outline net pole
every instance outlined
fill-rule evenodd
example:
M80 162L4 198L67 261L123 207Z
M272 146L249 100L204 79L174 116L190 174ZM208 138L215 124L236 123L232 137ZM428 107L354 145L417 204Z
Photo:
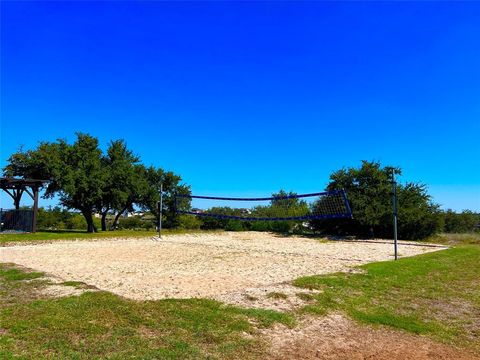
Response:
M160 187L160 193L159 210L158 208L159 216L159 225L158 229L159 235L159 239L161 239L162 223L162 219L163 201L163 184L161 184Z
M397 227L397 188L395 178L395 171L396 170L392 169L392 194L393 216L393 224L394 246L394 257L396 261L398 258L398 241L397 236L398 238Z

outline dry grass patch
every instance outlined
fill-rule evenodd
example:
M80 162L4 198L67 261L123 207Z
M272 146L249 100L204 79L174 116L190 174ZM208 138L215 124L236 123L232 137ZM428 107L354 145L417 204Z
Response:
M364 359L387 360L436 360L441 359L470 360L479 359L476 355L470 351L439 343L426 338L383 327L361 325L347 318L343 315L337 313L322 317L313 317L309 316L301 320L297 326L293 328L277 325L270 329L266 329L262 331L264 337L271 344L269 355L265 358L278 360L289 359L310 359L339 360Z
M478 325L480 321L480 290L478 283L480 276L479 264L480 260L480 246L466 245L439 252L426 254L393 262L374 263L362 266L365 274L352 274L340 273L329 275L306 277L296 280L295 284L301 287L323 290L315 298L315 302L304 307L303 311L309 313L326 314L332 311L342 311L358 321L368 324L386 325L413 333L426 335L446 343L467 347L480 354L480 339L478 335Z

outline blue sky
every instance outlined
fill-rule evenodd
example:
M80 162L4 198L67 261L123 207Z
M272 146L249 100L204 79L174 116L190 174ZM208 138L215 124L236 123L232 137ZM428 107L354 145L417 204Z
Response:
M87 132L98 137L104 147L110 139L123 138L144 162L178 172L198 195L263 196L281 188L301 192L323 190L331 172L344 166L357 166L364 159L400 166L404 173L400 180L426 182L435 200L445 208L480 210L480 152L478 144L480 119L480 2L449 3L267 2L257 3L207 2L34 2L1 2L1 143L0 166L19 146L34 147L39 140L73 139L76 131ZM2 194L2 206L12 206Z

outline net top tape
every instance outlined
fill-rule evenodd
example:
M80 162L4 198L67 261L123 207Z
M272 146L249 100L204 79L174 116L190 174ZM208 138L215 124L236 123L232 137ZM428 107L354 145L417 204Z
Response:
M258 201L275 200L279 200L295 198L301 198L317 196L333 195L344 194L344 190L334 190L330 191L306 194L294 195L283 196L269 197L245 198L237 197L222 197L204 196L192 195L176 194L175 197L180 198L193 198L197 199L220 200L245 201Z

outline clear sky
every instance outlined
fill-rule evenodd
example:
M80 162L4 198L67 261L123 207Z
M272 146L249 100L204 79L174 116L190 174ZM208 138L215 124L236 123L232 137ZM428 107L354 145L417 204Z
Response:
M147 165L153 164L179 173L197 195L266 195L281 188L300 192L323 191L331 172L344 166L358 166L362 159L380 161L384 164L400 166L404 173L400 180L426 182L435 200L445 208L480 210L480 2L402 2L388 3L250 2L246 3L218 2L145 2L37 1L15 2L1 1L1 144L0 167L19 146L34 147L39 140L73 139L76 131L87 132L98 137L104 147L110 139L123 138ZM2 207L12 206L2 194Z

